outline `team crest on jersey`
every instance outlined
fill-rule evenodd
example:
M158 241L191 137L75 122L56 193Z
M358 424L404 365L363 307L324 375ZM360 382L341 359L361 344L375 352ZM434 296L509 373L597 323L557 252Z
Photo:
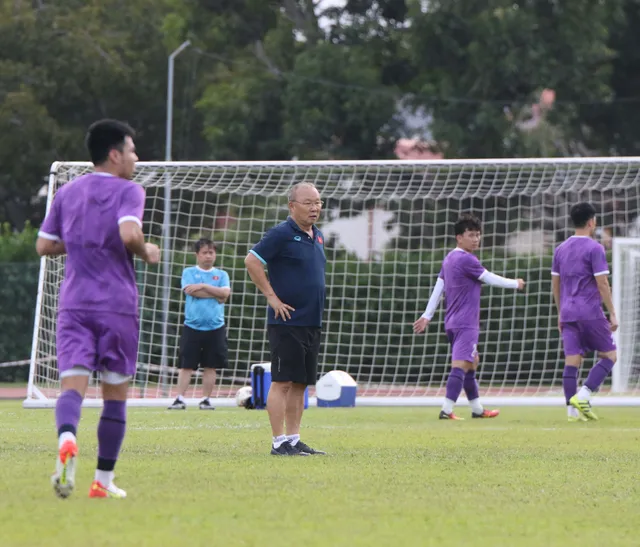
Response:
M318 235L317 238L318 243L323 244L323 240L322 236Z
M220 279L219 276L215 275L212 277L214 281L216 281Z

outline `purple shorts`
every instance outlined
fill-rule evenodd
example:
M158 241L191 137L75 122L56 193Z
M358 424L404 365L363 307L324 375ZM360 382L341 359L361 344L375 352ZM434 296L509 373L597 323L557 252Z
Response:
M467 361L473 363L478 353L479 330L471 328L463 328L461 329L448 329L446 333L452 348L452 361Z
M616 347L609 323L607 319L603 317L602 319L562 323L562 336L565 356L582 355L592 351L605 352L615 351Z
M60 374L76 366L83 366L91 371L112 372L127 376L134 376L136 371L139 330L139 317L112 313L71 310L61 310L58 315L56 338L58 366Z

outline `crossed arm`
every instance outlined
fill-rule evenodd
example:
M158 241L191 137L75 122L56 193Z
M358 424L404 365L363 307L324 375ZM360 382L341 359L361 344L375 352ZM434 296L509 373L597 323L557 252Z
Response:
M230 287L215 287L202 283L192 284L185 286L184 290L185 294L198 298L209 298L216 299L218 302L223 303L227 301L230 295Z

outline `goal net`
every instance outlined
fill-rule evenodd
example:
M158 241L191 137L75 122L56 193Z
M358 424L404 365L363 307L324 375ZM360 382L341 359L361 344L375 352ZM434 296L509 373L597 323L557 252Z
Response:
M414 336L411 323L423 312L444 256L455 244L451 225L461 212L473 212L482 219L484 235L479 257L486 268L503 276L526 278L527 288L523 294L484 286L482 296L479 384L486 402L505 404L561 404L563 359L551 289L550 267L554 246L571 234L569 207L579 200L592 201L600 212L598 237L610 254L617 249L615 285L621 324L619 339L624 353L613 377L602 389L604 405L640 401L638 322L640 275L637 242L616 246L618 238L638 237L640 158L580 159L255 163L251 162L139 163L134 180L146 189L145 233L164 249L162 267L149 267L136 259L140 298L141 326L137 373L132 390L132 404L165 405L175 396L179 344L185 300L180 288L181 270L196 263L192 245L199 237L210 237L217 245L217 266L229 272L232 293L225 310L229 343L229 368L220 371L215 393L217 404L230 404L237 388L248 384L251 365L269 360L265 327L267 303L247 277L243 258L265 231L287 217L286 191L297 181L315 182L325 203L320 226L325 235L327 298L319 374L336 369L347 371L358 383L358 404L441 404L451 358L440 309L426 335ZM64 269L64 257L42 259L26 406L50 406L59 392L55 339L58 292ZM59 187L92 168L88 163L54 163L49 185L48 206ZM94 380L86 403L98 403L100 395ZM198 375L187 396L200 397ZM581 372L583 379L591 363L587 361Z

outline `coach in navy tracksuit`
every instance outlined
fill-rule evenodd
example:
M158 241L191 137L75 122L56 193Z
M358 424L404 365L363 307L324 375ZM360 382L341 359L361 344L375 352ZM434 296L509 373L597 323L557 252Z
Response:
M272 455L296 455L305 456L325 453L314 449L300 440L300 425L304 407L304 393L307 387L316 383L325 293L325 265L324 242L322 234L316 226L323 203L314 184L302 182L292 187L288 196L289 216L286 221L267 231L261 240L246 257L245 262L250 277L268 300L268 331L271 354L272 383L268 394L267 407L273 434ZM263 265L267 265L269 280L265 273Z

